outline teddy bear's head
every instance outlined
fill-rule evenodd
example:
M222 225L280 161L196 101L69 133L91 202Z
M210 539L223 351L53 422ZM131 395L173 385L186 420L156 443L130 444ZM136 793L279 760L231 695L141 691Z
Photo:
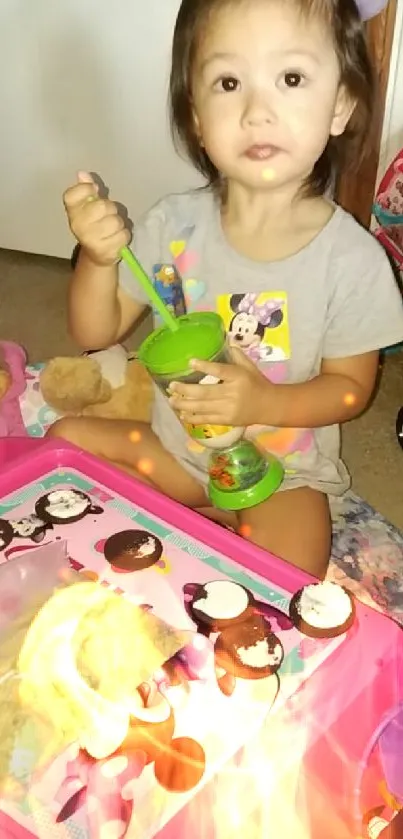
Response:
M40 388L45 402L61 414L66 415L101 417L111 419L128 419L149 422L150 418L152 398L152 384L148 374L139 362L135 360L128 362L126 351L121 347L116 347L107 351L102 351L89 356L55 358L46 364L40 375ZM117 362L118 371L110 368ZM122 359L123 363L119 370Z
M56 357L47 363L40 375L40 386L43 397L48 404L61 413L66 414L81 414L86 407L93 404L102 404L109 400L112 392L110 384L103 378L101 370L97 362L90 357L71 358L67 357Z

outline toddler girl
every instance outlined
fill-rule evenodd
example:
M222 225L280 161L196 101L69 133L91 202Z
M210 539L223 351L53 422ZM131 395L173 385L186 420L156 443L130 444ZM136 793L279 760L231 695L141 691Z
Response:
M374 98L373 79L360 15L354 0L182 0L174 32L170 86L170 109L174 138L207 181L206 188L165 197L137 223L133 237L134 251L156 284L163 282L177 311L216 310L222 315L233 350L233 364L225 366L194 361L194 369L223 380L218 386L173 384L170 400L156 391L151 426L98 419L61 419L50 431L126 469L177 501L214 517L207 498L207 451L195 451L176 414L189 423L246 426L248 437L283 460L286 472L282 489L265 502L238 515L236 525L244 537L320 577L326 573L330 552L331 527L328 497L346 492L350 477L340 457L339 425L362 413L372 395L377 374L379 348L403 340L403 304L385 253L371 235L327 197L335 166L339 172L346 161L355 166L370 134ZM111 200L88 201L98 193L91 177L83 173L64 197L70 227L81 247L71 282L69 308L71 331L78 343L87 349L104 347L120 340L138 319L148 301L117 256L131 237Z

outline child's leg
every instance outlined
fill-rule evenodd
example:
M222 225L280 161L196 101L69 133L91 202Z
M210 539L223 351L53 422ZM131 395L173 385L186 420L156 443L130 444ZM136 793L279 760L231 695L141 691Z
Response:
M145 423L121 420L79 417L81 418L61 418L47 431L47 436L62 438L95 455L102 459L109 461L135 476L143 482L159 489L162 493L179 502L191 507L207 506L208 502L204 489L175 459L171 454L164 449L149 425Z
M221 523L236 526L234 515L222 513L211 506L203 488L164 448L148 424L122 420L113 420L94 418L64 418L59 420L49 429L47 436L62 438L99 457L112 463L176 501L194 509ZM330 554L331 525L327 497L306 487L277 493L265 502L255 507L241 512L238 517L241 534L256 544L319 577L325 576Z
M148 424L122 420L114 420L95 418L64 418L57 421L47 432L47 437L62 438L95 455L110 462L176 501L201 512L212 520L225 524L237 524L232 516L213 509L210 504L203 487L180 465L170 453L165 450Z
M325 577L330 557L331 541L331 520L327 497L319 492L306 487L277 492L265 502L253 508L244 510L239 514L240 532L252 542L319 578Z

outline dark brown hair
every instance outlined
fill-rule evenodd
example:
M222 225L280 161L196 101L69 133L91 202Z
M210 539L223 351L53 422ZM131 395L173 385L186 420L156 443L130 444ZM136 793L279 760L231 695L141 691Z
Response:
M343 169L356 168L370 150L374 126L374 113L376 101L376 88L375 77L368 52L364 27L355 0L276 0L295 3L305 16L320 16L331 30L340 68L340 81L356 105L354 112L343 135L336 137L330 137L324 152L316 163L306 185L309 195L322 195L331 182L333 174ZM212 14L222 7L234 5L245 0L182 0L176 22L173 40L169 98L171 128L174 143L178 151L184 150L196 168L207 180L207 185L214 188L220 184L219 173L200 143L195 130L192 108L192 74L198 45Z

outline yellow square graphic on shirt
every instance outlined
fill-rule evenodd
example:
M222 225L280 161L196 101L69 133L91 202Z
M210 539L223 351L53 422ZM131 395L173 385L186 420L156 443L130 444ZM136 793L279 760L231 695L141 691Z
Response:
M287 293L272 291L271 292L224 295L217 296L217 312L222 317L228 337L254 361L264 363L289 360L291 351L290 343Z

